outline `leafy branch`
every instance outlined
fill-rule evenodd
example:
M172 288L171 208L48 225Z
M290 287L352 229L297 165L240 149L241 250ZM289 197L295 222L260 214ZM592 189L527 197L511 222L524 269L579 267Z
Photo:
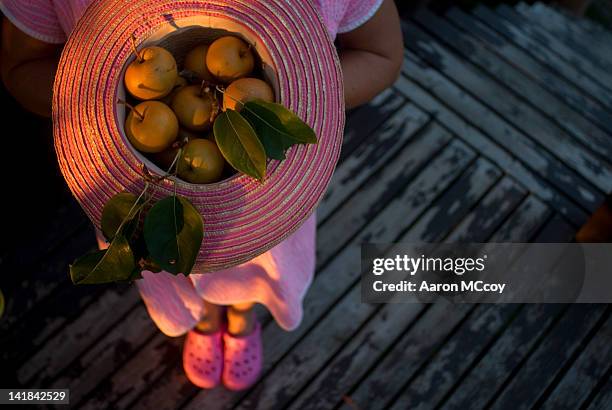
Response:
M158 271L162 269L175 274L189 274L194 264L203 239L203 221L200 214L187 199L176 195L176 164L182 152L181 147L168 170L161 177L153 177L143 164L144 187L138 196L127 192L116 194L106 203L102 213L101 229L106 239L110 241L108 248L87 254L76 260L70 267L70 276L74 284L95 284L122 281L129 281L140 278L143 270ZM147 209L152 200L153 195L147 195L152 185L155 189L160 182L171 177L175 184L175 194L157 202Z
M70 267L70 277L75 284L96 284L139 279L143 270L157 272L163 269L170 273L187 275L191 273L203 240L204 223L200 214L187 198L177 195L177 164L182 154L185 141L179 141L177 153L167 171L161 176L152 176L146 165L142 165L143 188L139 195L127 192L118 193L105 204L101 219L101 231L110 243L107 249L89 253L75 260ZM216 143L227 162L237 170L264 182L267 158L283 160L288 149L297 144L316 144L317 140L314 131L295 114L279 104L258 100L244 103L230 96L243 107L240 112L229 109L219 114L214 120L213 131ZM170 178L174 184L174 194L152 204L154 193L162 182ZM226 93L221 87L215 86L216 91ZM202 87L210 86L202 83Z

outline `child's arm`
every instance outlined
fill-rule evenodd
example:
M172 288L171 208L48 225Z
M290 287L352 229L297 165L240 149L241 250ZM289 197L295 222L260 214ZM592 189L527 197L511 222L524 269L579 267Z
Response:
M58 64L61 45L46 43L28 36L4 17L2 24L2 41L0 63L0 68L2 80L6 88L24 108L37 114L47 117L51 115L51 107L53 83Z
M345 87L345 100L347 109L364 103L370 100L381 91L392 85L399 75L403 59L403 42L398 12L392 0L385 0L376 13L368 22L352 31L338 35L339 53L343 72Z

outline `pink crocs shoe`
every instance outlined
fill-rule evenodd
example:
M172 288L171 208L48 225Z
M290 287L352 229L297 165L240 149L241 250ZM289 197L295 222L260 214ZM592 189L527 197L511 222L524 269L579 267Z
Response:
M261 334L261 325L257 323L253 332L249 335L241 337L235 337L226 332L223 336L224 340L224 365L222 379L225 386L231 390L243 390L253 385L257 380L262 370L263 356Z
M186 374L189 380L198 387L210 389L216 387L219 383L221 379L223 360L222 336L225 329L223 329L211 334L204 334L195 329L189 332L185 340L183 351L183 366Z

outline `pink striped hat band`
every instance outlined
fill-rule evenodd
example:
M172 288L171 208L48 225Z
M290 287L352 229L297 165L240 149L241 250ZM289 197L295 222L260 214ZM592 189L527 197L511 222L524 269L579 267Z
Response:
M314 210L327 188L340 153L344 123L343 87L340 66L335 48L321 19L310 2L298 0L179 1L173 0L105 0L93 2L71 34L62 54L54 86L53 113L55 147L62 173L73 194L93 223L99 228L103 206L114 194L125 190L138 194L143 190L142 163L146 163L152 173L162 173L129 144L123 131L124 109L117 106L117 99L124 96L123 75L126 65L134 58L130 36L135 35L137 44L171 43L172 36L190 29L197 35L198 26L224 29L241 35L254 45L263 62L266 72L272 73L277 100L296 113L313 128L319 139L318 145L299 145L289 149L286 161L269 161L266 180L263 184L241 174L213 184L197 185L179 181L176 187L177 194L187 197L201 213L204 221L204 238L193 273L200 273L232 267L245 262L270 249L295 231ZM175 193L174 183L166 179L153 193L158 199Z

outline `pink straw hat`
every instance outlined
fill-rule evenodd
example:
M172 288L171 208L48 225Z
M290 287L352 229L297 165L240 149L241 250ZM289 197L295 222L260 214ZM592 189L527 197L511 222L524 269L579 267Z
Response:
M213 184L196 185L180 181L175 185L177 194L187 197L201 213L204 221L204 238L193 273L213 271L241 264L270 249L295 231L314 210L327 188L340 152L344 123L344 110L342 77L336 51L323 23L310 2L298 0L217 0L104 0L93 2L71 34L61 57L54 88L53 113L55 146L61 170L72 192L93 223L99 228L103 206L113 195L126 190L137 194L143 189L142 164L146 164L152 173L162 174L160 170L130 145L123 131L125 111L116 101L125 95L122 79L126 65L134 58L131 43L132 34L139 45L159 44L170 49L176 55L179 65L185 52L198 43L230 32L243 37L254 46L262 61L264 73L273 84L277 100L295 113L313 128L319 139L318 145L299 145L289 149L286 161L269 161L266 180L263 184L241 174ZM165 180L153 194L158 199L175 193L174 182Z

